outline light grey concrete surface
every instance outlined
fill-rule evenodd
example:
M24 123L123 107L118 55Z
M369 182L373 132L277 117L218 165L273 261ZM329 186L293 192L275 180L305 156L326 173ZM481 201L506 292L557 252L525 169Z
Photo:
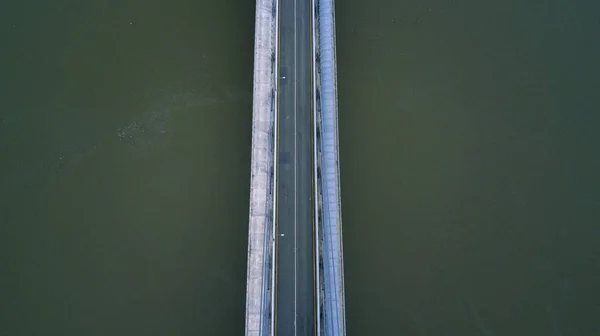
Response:
M273 124L275 88L275 75L276 25L277 8L272 0L256 0L255 34L253 100L251 170L247 269L246 310L245 334L249 336L265 336L271 334L271 297L272 275L271 259L273 255L273 218L272 214L273 186Z

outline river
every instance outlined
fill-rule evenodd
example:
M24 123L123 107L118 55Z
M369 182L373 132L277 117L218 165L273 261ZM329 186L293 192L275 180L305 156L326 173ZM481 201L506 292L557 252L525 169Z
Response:
M337 0L337 39L347 321L348 335L600 335L599 313L600 279L600 154L596 147L600 140L600 62L600 2L567 1L385 0ZM71 1L9 0L0 5L0 186L0 335L240 335L244 330L244 314L252 88L254 2L242 1Z

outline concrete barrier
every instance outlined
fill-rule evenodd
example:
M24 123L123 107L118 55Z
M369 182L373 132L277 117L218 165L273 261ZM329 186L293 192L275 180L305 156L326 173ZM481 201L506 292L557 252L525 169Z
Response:
M254 57L253 107L250 194L246 297L246 312L245 335L250 336L266 336L270 334L271 314L273 239L273 209L274 157L273 153L274 137L274 124L276 88L276 62L277 6L274 0L256 0Z

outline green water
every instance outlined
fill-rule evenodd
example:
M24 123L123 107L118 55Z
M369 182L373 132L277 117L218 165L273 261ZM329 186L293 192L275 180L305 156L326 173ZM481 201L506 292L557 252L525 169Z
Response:
M599 335L600 261L600 154L598 150L600 118L600 43L599 3L559 1L452 1L377 1L363 7L358 1L339 1L337 8L340 123L348 333L356 335Z
M599 4L589 1L477 1L473 0L389 1L337 0L340 128L348 335L599 335L600 293L600 212L599 95L600 83ZM0 275L0 335L236 335L243 334L252 87L254 3L245 1L9 1L0 3Z
M238 334L243 332L245 281L253 48L253 3L238 2L181 1L177 2L123 1L14 1L1 4L2 28L0 135L0 208L1 220L0 335L201 335Z

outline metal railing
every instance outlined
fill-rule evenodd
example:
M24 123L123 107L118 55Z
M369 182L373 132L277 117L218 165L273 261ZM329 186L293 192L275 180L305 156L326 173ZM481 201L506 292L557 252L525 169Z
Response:
M319 55L321 118L321 132L320 141L322 158L321 163L322 172L321 176L323 205L323 260L325 295L324 301L325 305L324 314L325 332L327 336L345 335L345 310L343 264L342 231L339 168L338 113L337 106L337 78L335 40L335 17L333 0L319 0L318 5L319 37Z

